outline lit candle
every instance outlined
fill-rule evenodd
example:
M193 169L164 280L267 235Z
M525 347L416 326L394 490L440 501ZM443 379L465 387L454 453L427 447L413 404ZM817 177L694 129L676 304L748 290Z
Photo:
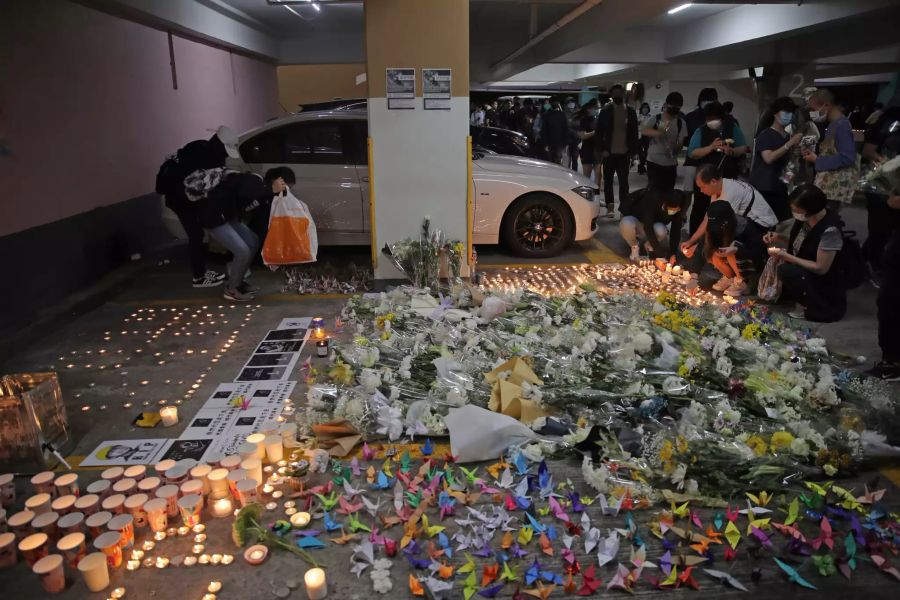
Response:
M250 564L256 566L261 564L267 558L268 550L264 545L253 545L246 550L244 554L245 561Z
M230 554L224 554L222 557L222 565L226 565L226 566L234 562L234 556Z
M212 515L216 518L223 518L228 516L232 513L233 507L232 502L230 498L220 498L212 503Z
M327 584L324 570L320 568L314 568L307 571L304 576L304 580L307 593L309 600L323 600L327 595Z
M117 587L110 593L110 597L117 600L122 598L125 596L126 590L124 587Z
M293 527L298 528L304 528L309 524L311 517L308 512L297 512L290 516L290 522ZM292 506L289 510L295 510Z
M160 416L164 427L170 427L176 425L178 422L178 410L176 406L168 406L160 409Z
M129 560L126 565L126 569L130 571L134 571L138 569L140 566L141 562L138 560Z
M222 587L222 583L219 581L211 581L207 588L208 592L212 593L216 593L220 591Z

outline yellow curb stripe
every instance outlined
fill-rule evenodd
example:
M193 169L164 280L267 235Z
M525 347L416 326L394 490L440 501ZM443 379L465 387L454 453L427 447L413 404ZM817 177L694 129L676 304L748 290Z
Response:
M190 304L223 305L229 304L241 305L237 303L230 302L221 297L215 298L204 297L202 298L177 298L119 302L117 304L125 306L168 306L174 304ZM251 305L258 302L269 301L279 302L326 299L344 299L351 298L355 294L331 293L312 294L276 293L257 297L252 301L245 304Z
M594 239L590 243L591 248L584 252L591 264L617 263L622 264L627 262L626 260L615 253L607 246L598 240Z
M900 467L885 467L879 470L880 474L892 482L895 486L900 487Z

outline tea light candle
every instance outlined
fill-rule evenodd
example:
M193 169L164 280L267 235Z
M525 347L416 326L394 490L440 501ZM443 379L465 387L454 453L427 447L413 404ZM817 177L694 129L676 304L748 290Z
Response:
M327 358L329 351L329 343L328 339L316 340L316 353L317 357L322 358Z
M327 595L327 583L324 569L318 568L314 568L307 571L304 575L304 582L309 600L323 600Z
M208 554L201 554L198 558L198 563L202 565L206 565L210 564L210 555Z
M230 554L224 554L222 557L222 564L227 566L228 565L234 562L234 556Z
M145 477L147 471L146 466L140 465L134 465L129 467L124 471L123 475L125 478L129 478L133 479L138 482L142 481Z
M123 587L117 587L110 593L110 597L114 599L114 600L118 600L124 597L126 593L126 589Z
M212 516L216 518L222 518L227 517L232 513L233 507L232 502L230 498L224 497L226 498L221 498L212 502L211 507Z
M126 564L126 569L130 571L133 571L138 570L141 564L141 561L137 560L128 560Z
M274 490L274 487L268 483L266 483L263 487L263 493L267 494L271 494Z
M167 567L170 561L167 557L157 557L156 561L155 566L160 569Z
M189 567L196 565L198 561L197 557L193 556L186 556L184 559L183 564L184 566Z
M206 529L206 525L202 523L198 523L192 527L192 531L196 534L204 533Z
M202 544L194 544L192 548L192 553L198 555L203 553L206 547Z
M255 545L248 547L244 554L244 558L246 562L254 566L258 566L264 562L268 553L268 549L262 545Z
M307 526L311 519L311 515L307 512L298 512L291 515L290 520L291 525L297 528L303 528Z
M205 542L207 538L207 536L205 533L201 533L194 536L194 542L198 544L201 544Z
M222 554L218 553L215 553L211 555L210 560L211 564L216 565L220 564L222 560Z
M166 406L160 410L160 416L164 427L170 427L176 425L178 422L178 411L177 406Z
M154 540L158 541L162 541L166 539L167 535L165 531L157 531L154 535Z
M207 587L208 592L215 593L219 592L222 588L222 583L219 581L211 581Z
M246 442L256 446L256 458L261 460L265 459L266 455L265 438L267 437L262 433L253 433L246 438Z

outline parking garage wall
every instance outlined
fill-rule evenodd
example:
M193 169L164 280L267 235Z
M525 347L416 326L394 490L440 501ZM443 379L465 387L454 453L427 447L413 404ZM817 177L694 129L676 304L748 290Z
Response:
M26 324L40 309L93 282L138 253L144 253L168 241L161 223L161 201L153 193L156 171L165 157L190 140L210 137L217 126L225 123L240 131L259 124L278 113L275 65L178 36L172 36L173 71L168 32L62 0L6 0L0 4L0 145L0 219L0 255L5 278L16 283L16 293L3 293L0 330L10 323Z

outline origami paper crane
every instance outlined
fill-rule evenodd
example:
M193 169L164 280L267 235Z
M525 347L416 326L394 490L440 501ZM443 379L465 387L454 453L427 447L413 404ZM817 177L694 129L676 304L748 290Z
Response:
M619 549L619 535L615 530L611 530L608 535L599 546L598 553L598 562L601 567L615 559Z
M598 590L602 583L602 581L596 577L595 568L592 564L582 574L582 585L575 593L580 596L589 596L594 594Z
M737 546L741 539L741 535L740 532L735 525L733 521L729 521L726 526L724 534L730 545L735 550Z
M555 588L555 584L550 584L549 586L545 586L542 581L537 581L537 588L523 590L523 593L540 599L545 600L548 598Z
M886 489L875 490L873 491L869 489L868 485L864 486L865 493L856 499L861 504L873 504L881 501L886 492Z
M900 581L900 571L889 563L885 557L879 554L872 554L870 557L873 563L883 572L891 576Z
M469 573L469 575L464 581L464 589L463 591L465 600L470 600L471 598L478 590L476 577L474 571L473 571Z
M810 589L817 589L816 587L801 576L799 574L795 568L782 561L776 557L774 560L781 570L788 575L789 581Z
M832 535L832 528L827 518L823 517L820 523L820 536L810 541L810 544L814 550L818 550L823 545L827 546L829 549L833 549L834 541Z
M764 507L772 500L773 496L769 492L765 491L761 491L757 496L751 493L746 493L747 498L754 502L758 507Z
M636 577L629 569L620 563L617 565L617 572L607 585L607 590L618 589L631 593Z
M489 565L487 564L483 565L482 570L481 587L485 587L499 578L500 565L496 563Z

